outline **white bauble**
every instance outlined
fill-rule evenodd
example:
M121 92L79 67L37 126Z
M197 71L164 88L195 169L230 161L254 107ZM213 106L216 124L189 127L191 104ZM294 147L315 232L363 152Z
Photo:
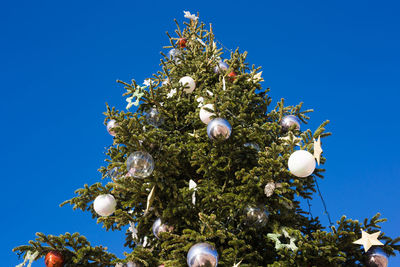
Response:
M112 194L103 194L98 196L97 196L95 200L94 199L93 207L96 213L101 216L109 216L115 212L116 205L116 201Z
M309 152L304 150L298 150L291 154L288 161L288 165L290 172L294 175L298 177L306 177L312 174L316 166L316 164L314 156Z
M196 83L195 83L194 79L189 76L183 76L179 81L180 84L185 87L184 91L187 93L192 93L196 87Z
M207 124L211 121L211 117L215 115L215 114L206 110L206 109L213 110L214 110L214 105L212 104L207 104L203 106L202 106L199 113L200 118L203 123Z

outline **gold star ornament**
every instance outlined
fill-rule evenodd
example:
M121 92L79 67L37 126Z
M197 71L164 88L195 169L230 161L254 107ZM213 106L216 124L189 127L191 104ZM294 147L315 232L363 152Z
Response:
M321 154L323 151L321 147L321 143L320 138L319 136L317 140L314 139L314 156L318 163L318 165L320 164L320 160Z
M361 229L362 233L362 238L353 242L354 244L363 245L365 252L366 252L373 246L383 246L384 244L378 240L379 234L380 236L381 231L375 232L377 233L369 234Z

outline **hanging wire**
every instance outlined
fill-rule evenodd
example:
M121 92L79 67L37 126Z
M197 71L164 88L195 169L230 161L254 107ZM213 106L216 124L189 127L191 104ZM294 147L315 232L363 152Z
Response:
M308 213L310 214L312 220L313 219L314 219L313 215L312 214L311 208L311 204L309 200L310 199L307 199L308 209L309 209Z
M331 228L333 225L333 224L331 220L330 215L327 209L327 207L321 192L319 186L317 179L314 176L315 185L316 183L318 193L322 202L324 209L324 213L327 215L329 222Z
M233 50L230 49L223 45L222 43L215 39L216 43L219 43L217 44L221 45L222 48L229 52L234 53Z

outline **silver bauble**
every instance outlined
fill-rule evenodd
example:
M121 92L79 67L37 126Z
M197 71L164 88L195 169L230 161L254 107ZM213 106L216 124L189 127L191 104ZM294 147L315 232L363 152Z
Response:
M229 138L231 134L232 128L228 121L224 119L220 118L215 118L208 123L207 129L207 133L210 139L215 140L224 140Z
M220 61L216 67L215 65L214 72L215 73L220 73L222 71L227 71L225 70L229 69L229 65L226 63L222 61Z
M149 153L142 151L138 151L131 154L130 155L127 159L126 164L128 172L128 175L132 176L136 178L145 178L149 176L150 176L154 169L154 162L153 158Z
M159 238L159 234L165 232L171 232L173 229L173 227L168 225L169 224L163 223L162 224L162 220L159 218L153 223L152 230L154 235L158 240Z
M288 130L289 129L294 125L297 130L300 130L300 121L296 116L292 115L288 115L283 117L280 123L284 130Z
M157 109L155 108L150 108L146 113L145 117L148 124L154 126L154 127L158 127L163 123L163 119L161 115Z
M194 245L193 245L190 249L187 256L187 263L189 267L216 267L218 264L218 254L215 248L211 245L207 243L198 243Z
M268 220L269 213L268 212L264 207L254 207L250 206L245 209L245 214L246 212L247 219L246 223L257 227L263 227L267 224Z
M367 253L368 260L367 258L367 261L366 266L371 267L387 267L388 265L388 258L386 254L381 248L376 247L372 249Z

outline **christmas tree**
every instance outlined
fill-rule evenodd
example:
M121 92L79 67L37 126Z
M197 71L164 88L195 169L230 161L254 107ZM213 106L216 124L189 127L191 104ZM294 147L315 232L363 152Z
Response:
M302 209L301 202L311 199L316 191L317 180L323 177L325 159L322 155L321 140L331 134L324 129L328 121L323 122L315 131L303 130L312 110L302 110L302 103L295 106L285 106L283 98L273 107L267 89L261 87L262 70L246 63L246 52L240 53L238 49L224 59L223 50L215 39L212 29L199 21L197 16L185 11L185 29L181 29L177 21L176 37L169 36L169 53L162 53L161 69L141 85L134 80L130 83L119 81L126 89L127 112L107 106L105 124L114 141L107 151L107 165L100 169L105 185L101 182L76 190L77 196L60 205L71 204L74 209L89 211L106 230L120 230L129 225L125 245L129 251L124 259L119 259L102 246L93 247L85 238L77 233L55 236L39 233L34 241L13 250L25 259L21 266L45 256L46 266L286 266L388 266L387 257L400 250L399 238L392 239L380 231L380 223L385 221L379 214L362 222L342 217L335 226L325 227L307 211Z

